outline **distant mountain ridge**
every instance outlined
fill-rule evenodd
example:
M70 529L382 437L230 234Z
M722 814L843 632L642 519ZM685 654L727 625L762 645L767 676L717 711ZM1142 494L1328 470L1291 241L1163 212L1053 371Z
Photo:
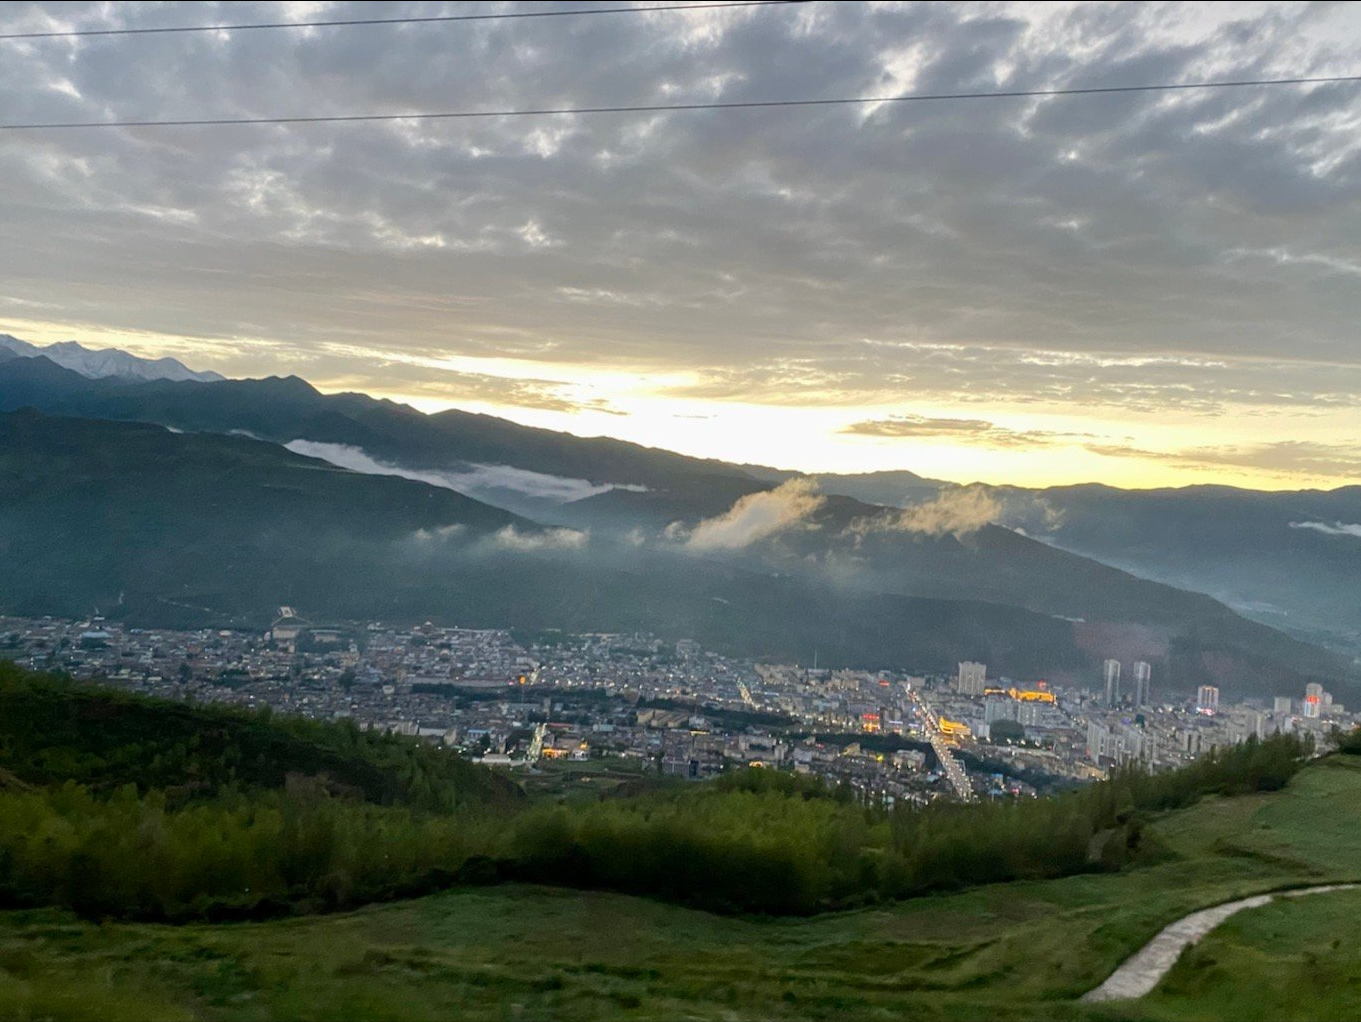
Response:
M31 407L50 414L151 422L184 430L211 432L241 431L281 444L302 441L354 448L373 460L411 470L462 473L479 466L501 466L599 485L651 490L678 499L684 494L722 493L727 502L769 486L735 466L605 437L586 438L519 424L493 416L454 410L427 415L403 404L355 393L324 395L298 377L208 381L138 381L121 378L87 379L42 357L0 362L0 411ZM521 514L544 514L543 501L506 501L502 491L500 505ZM485 501L492 498L491 489L470 482L460 490Z
M38 346L6 334L0 334L0 349L25 358L44 357L89 379L116 377L143 381L158 380L210 382L224 380L223 376L214 372L191 370L175 358L145 359L118 349L89 349L74 341L59 342L46 346Z
M868 516L887 512L844 498L828 502L802 527L733 549L703 549L674 536L575 532L540 525L426 482L346 471L266 441L210 432L176 432L154 424L50 417L25 411L0 414L0 606L25 615L89 613L92 608L150 625L251 624L279 603L350 619L440 620L477 626L557 627L575 631L653 631L673 638L692 637L729 653L859 666L906 665L945 672L967 652L1011 674L1081 682L1105 654L1153 659L1160 685L1182 689L1200 680L1237 681L1241 691L1294 691L1310 678L1332 678L1338 665L1320 650L1235 615L1208 597L1157 585L992 526L965 537L887 533L856 542L851 530Z
M1038 488L977 484L966 489L995 506L994 520L1050 545L1172 586L1206 592L1251 618L1300 636L1361 654L1361 484L1325 490L1259 491L1216 484L1130 491L1091 483ZM825 475L818 478L823 491L897 507L912 506L932 497L931 486L908 473L877 473L866 475ZM936 483L935 494L958 487Z
M459 494L416 481L346 471L259 440L208 433L177 433L145 423L51 417L27 410L0 414L0 611L24 615L101 613L135 623L167 627L263 627L273 607L286 603L332 619L422 621L431 619L477 627L561 628L573 631L653 631L672 638L690 637L734 654L872 665L913 663L945 671L961 647L1034 674L1084 663L1069 622L1019 608L981 602L841 592L815 579L794 579L666 549L617 545L539 526Z
M604 437L584 438L456 410L431 415L362 394L324 395L298 377L200 382L88 379L38 356L0 362L0 411L32 407L48 414L152 423L191 433L244 433L357 471L408 476L508 510L542 526L562 526L590 533L593 557L612 544L633 544L634 554L609 553L633 580L612 574L613 598L626 602L651 586L629 559L642 563L644 548L682 550L689 559L665 562L692 570L696 554L744 573L796 579L825 602L829 583L850 603L887 597L935 600L980 600L1067 619L1076 625L1077 641L1092 655L1123 650L1181 665L1162 676L1185 686L1249 671L1265 686L1292 686L1302 676L1335 676L1342 664L1311 645L1244 619L1207 596L1193 573L1172 580L1158 573L1157 543L1144 544L1147 569L1074 547L1080 532L1064 533L1065 515L1025 517L1049 506L1048 491L957 486L903 472L820 477L823 504L817 514L796 519L769 538L733 543L723 550L694 551L684 538L703 521L734 517L743 502L772 492L776 485L809 486L797 473L691 457ZM916 508L946 498L978 498L971 523L902 527L885 507L836 494L844 486ZM1093 548L1118 536L1121 503L1138 502L1139 494L1104 490L1114 510L1075 513L1069 522L1094 526ZM1355 536L1280 527L1300 549L1361 543ZM515 490L536 473L530 484L561 484L550 497ZM638 621L656 620L664 600L640 602ZM1248 561L1229 544L1217 551L1220 561ZM1348 563L1341 561L1322 579L1346 579ZM1361 586L1335 600L1361 602ZM1271 595L1285 603L1292 593L1282 588ZM584 489L585 499L563 498ZM1169 535L1168 551L1182 541Z

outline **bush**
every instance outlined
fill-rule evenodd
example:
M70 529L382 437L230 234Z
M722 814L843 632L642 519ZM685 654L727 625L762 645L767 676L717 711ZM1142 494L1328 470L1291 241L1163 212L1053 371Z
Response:
M524 805L512 783L439 750L352 727L199 708L106 693L0 668L0 901L13 905L66 905L87 915L158 919L229 918L332 909L468 883L507 878L652 896L725 912L804 914L973 885L1121 867L1137 848L1142 821L1149 813L1188 806L1203 795L1279 790L1298 769L1310 746L1289 735L1250 741L1169 773L1120 772L1103 782L1057 797L1002 803L884 809L858 804L851 789L776 770L746 770L682 791L568 806Z
M1336 747L1338 752L1347 755L1361 755L1361 726L1348 733L1338 733L1336 737Z
M488 843L485 823L454 816L418 816L408 810L342 802L325 795L274 792L234 795L171 811L160 792L142 796L130 785L102 798L70 781L59 787L0 795L0 901L10 906L65 905L88 917L116 916L148 919L235 918L333 909L431 891L448 885L476 848Z
M713 910L799 914L993 882L1061 876L1093 869L1119 869L1137 849L1144 815L1188 805L1205 795L1277 790L1298 770L1308 746L1291 736L1278 736L1219 752L1178 771L1154 775L1132 769L1075 792L1046 799L975 805L950 804L886 811L841 801L836 791L815 780L770 770L738 771L703 789L581 806L531 809L519 816L501 854L506 875L539 882L610 889L682 901Z
M328 722L160 700L77 684L55 676L33 674L0 662L0 765L25 782L41 785L73 780L96 791L110 791L130 782L143 792L166 789L174 801L210 797L226 789L279 789L293 778L324 777L334 790L380 805L406 805L430 811L449 811L484 804L512 805L524 798L513 783L454 754L407 737L359 729L352 721Z

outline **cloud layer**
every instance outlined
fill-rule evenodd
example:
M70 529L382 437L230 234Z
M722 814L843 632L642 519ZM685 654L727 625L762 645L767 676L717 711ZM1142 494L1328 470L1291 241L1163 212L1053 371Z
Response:
M1290 528L1316 531L1329 535L1351 537L1361 539L1361 524L1351 524L1339 522L1328 523L1324 522L1307 522L1289 522Z
M1089 425L942 431L948 405L967 423L991 423L985 405L1104 417L1103 432L1130 433L1116 418L1232 419L1250 445L1284 440L1335 443L1361 435L1361 142L1361 89L1327 86L766 111L252 128L8 133L1 151L0 327L143 332L145 349L238 375L291 371L332 386L541 413L602 415L603 429L664 443L662 428L606 380L623 373L647 400L782 408L812 405L849 410L825 430L852 451L892 438L1012 450L1079 443ZM10 121L344 113L846 96L1355 73L1356 5L1206 5L813 3L796 7L412 26L7 43L0 65L0 107ZM445 9L433 3L200 4L6 3L0 21L5 30L424 14ZM1302 470L1336 477L1356 468L1331 457L1304 461ZM1208 456L1184 471L1226 471L1230 463ZM1326 415L1330 438L1307 419Z
M852 423L843 429L843 433L862 436L889 438L945 438L956 442L981 444L987 446L1021 448L1046 445L1077 439L1091 438L1091 434L1037 430L1015 430L1000 426L988 420L933 417L905 414Z
M937 498L901 510L860 519L853 524L852 531L859 535L889 532L913 533L925 536L966 535L975 532L1000 519L1003 514L1003 501L982 487L962 487L943 491Z
M499 490L510 490L522 495L563 503L586 498L616 489L639 491L647 488L635 485L594 484L586 480L557 476L503 465L473 464L464 471L443 471L411 469L378 461L356 446L297 439L284 446L295 453L317 458L338 466L366 474L395 476L416 480L469 495L486 494Z
M688 549L698 551L739 550L802 523L825 502L819 493L814 480L796 477L773 489L743 496L723 515L701 521L688 531L677 524L668 529L668 537L682 541Z
M531 532L520 531L513 526L506 526L491 536L487 542L492 549L516 553L538 553L582 550L589 541L589 533L565 528L554 528Z

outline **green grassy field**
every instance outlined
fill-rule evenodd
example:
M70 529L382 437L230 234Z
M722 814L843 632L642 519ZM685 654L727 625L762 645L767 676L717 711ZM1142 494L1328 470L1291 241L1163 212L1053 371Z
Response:
M1154 1019L1234 1018L1243 1020L1308 1019L1361 1019L1361 891L1347 891L1296 900L1281 899L1268 906L1233 917L1183 956L1159 989L1140 1005L1144 1017ZM1213 1013L1206 1012L1205 1005L1214 1005Z
M1361 894L1322 895L1241 913L1184 957L1159 990L1135 1005L1084 1005L1075 1000L1168 922L1200 907L1278 887L1361 879L1361 758L1336 756L1304 769L1283 793L1210 800L1164 817L1149 828L1143 862L1123 872L991 886L874 909L802 919L726 918L626 896L521 886L470 889L339 915L231 925L90 924L55 910L0 913L0 1017L8 1019L220 1018L725 1019L873 1019L1356 1018L1361 1011L1361 967L1354 952L1361 932Z
M640 761L614 757L581 761L560 760L542 762L533 772L517 774L515 779L532 798L563 802L590 801L620 793L621 789L636 793L685 786L684 779L664 777L648 771L647 766Z

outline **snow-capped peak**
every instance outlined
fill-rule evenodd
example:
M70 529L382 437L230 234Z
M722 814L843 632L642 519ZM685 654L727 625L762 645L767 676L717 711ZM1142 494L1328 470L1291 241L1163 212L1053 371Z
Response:
M174 358L145 359L118 349L89 349L74 341L59 342L45 347L25 342L7 334L0 334L0 348L22 357L44 356L59 365L89 378L118 377L147 381L158 380L211 382L225 379L215 372L198 372L191 370Z

